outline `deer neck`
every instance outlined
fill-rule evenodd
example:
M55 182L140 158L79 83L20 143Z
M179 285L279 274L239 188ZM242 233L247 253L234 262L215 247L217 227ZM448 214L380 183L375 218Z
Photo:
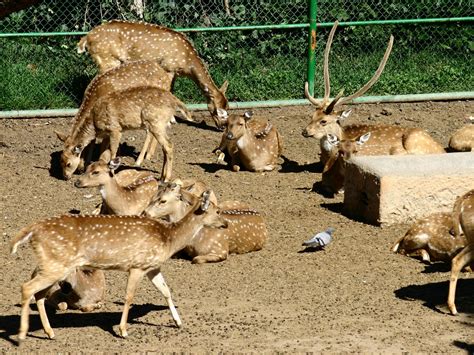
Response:
M133 203L132 198L132 192L123 187L119 185L115 178L110 177L107 182L99 187L99 190L103 199L107 206L117 214L121 214L124 207Z
M169 252L171 256L183 249L188 245L191 244L192 240L197 236L204 226L201 221L202 217L194 214L194 210L191 210L187 215L178 222L171 224L169 228Z
M86 115L88 116L82 120L73 130L71 136L71 141L73 145L82 144L85 148L96 136L96 131L90 115Z
M184 202L180 202L177 208L175 209L174 209L173 213L168 216L170 222L175 223L183 219L190 210L192 208Z
M246 129L244 134L239 138L236 140L236 144L240 151L245 155L250 154L255 146L255 145L260 144L259 143L255 137L251 134L250 133L248 129Z
M219 89L214 82L207 69L202 62L201 58L197 58L194 63L191 73L191 77L201 89L205 97L207 98L208 102L213 100L224 95L219 91Z

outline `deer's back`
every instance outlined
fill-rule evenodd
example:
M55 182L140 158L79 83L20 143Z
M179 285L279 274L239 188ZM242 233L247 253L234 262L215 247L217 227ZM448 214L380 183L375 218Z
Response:
M469 124L457 130L451 137L449 142L449 146L452 150L457 151L474 151L474 124Z

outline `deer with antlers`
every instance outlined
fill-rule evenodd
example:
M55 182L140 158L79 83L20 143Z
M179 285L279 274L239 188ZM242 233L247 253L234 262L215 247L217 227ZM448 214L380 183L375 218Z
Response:
M305 94L309 101L317 108L310 122L302 133L304 137L313 137L320 139L321 153L321 161L324 165L332 154L332 145L327 142L327 134L334 134L339 140L352 139L370 131L370 141L359 150L359 155L382 155L405 154L428 154L445 153L444 148L425 131L419 128L409 128L387 125L375 125L357 124L342 126L341 122L349 117L351 110L345 111L335 110L338 106L347 103L361 96L376 83L383 71L390 54L393 44L393 37L391 35L387 48L378 68L372 78L354 94L343 98L343 90L331 101L329 100L330 92L329 61L329 55L333 38L338 24L336 20L329 35L324 54L324 81L325 89L324 98L320 101L310 95L308 83L305 84Z
M192 259L192 263L197 264L212 262L218 262L226 260L229 254L242 254L262 249L267 239L267 231L265 222L261 214L244 203L236 201L226 201L219 204L220 214L229 226L225 229L203 228L196 237L184 248L184 252ZM164 184L149 206L145 210L145 215L154 218L164 218L171 222L176 222L182 219L192 207L183 197L182 192L198 191L202 187L190 185L184 187L178 183L174 182ZM197 181L198 185L203 183Z
M120 66L98 75L91 81L86 89L81 105L74 119L70 133L66 134L56 131L55 132L59 139L64 142L64 147L62 152L60 162L64 179L70 179L72 175L83 163L81 155L85 147L81 140L83 127L86 121L90 120L93 108L99 99L104 97L114 92L142 86L148 86L170 91L173 79L173 75L167 72L155 61L137 61L124 64ZM144 158L148 149L147 159L151 157L157 141L153 141L152 147L148 150L152 135L147 131L147 137L143 148L135 164L140 165Z
M221 128L225 123L220 120L217 114L217 108L228 109L228 102L225 94L228 84L227 80L219 89L215 84L205 65L190 41L183 34L166 27L142 22L132 22L115 20L100 25L92 29L86 36L82 37L78 44L78 52L81 53L87 50L93 59L99 67L101 73L127 62L139 60L154 60L165 70L173 75L186 76L192 79L199 87L207 99L208 108L217 127Z
M209 201L209 195L206 191L199 197L187 193L184 198L188 198L191 206L189 213L179 222L170 224L164 223L144 217L132 216L91 216L67 215L40 221L22 229L11 241L11 253L15 253L21 244L30 242L38 262L38 271L34 278L22 285L22 296L21 323L19 333L19 341L25 340L29 326L29 303L34 294L47 292L50 287L79 267L102 270L121 270L129 273L124 307L119 327L119 334L123 337L127 336L127 324L128 312L139 282L145 274L165 297L176 325L180 327L181 321L171 298L170 291L163 278L160 269L163 263L191 242L203 227L224 228L228 225L219 214L218 208ZM43 327L49 338L54 338L54 332L50 325L44 306L45 299L41 295L36 300Z
M241 115L233 114L229 116L227 111L219 109L218 113L221 118L226 121L226 126L219 147L213 150L218 156L218 162L224 162L224 151L228 153L231 159L231 169L236 172L240 170L241 166L249 171L257 172L270 171L275 169L278 165L278 160L281 155L283 147L282 137L276 128L268 120L252 119L252 112L248 111Z
M469 192L457 198L454 206L452 215L455 235L459 237L463 232L467 241L467 245L452 259L452 263L447 304L451 314L455 315L458 313L455 305L455 296L458 276L462 268L470 263L471 263L474 268L474 190L470 190Z

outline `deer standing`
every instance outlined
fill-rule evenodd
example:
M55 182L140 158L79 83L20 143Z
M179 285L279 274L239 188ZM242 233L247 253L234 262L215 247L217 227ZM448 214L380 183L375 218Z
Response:
M153 175L149 172L132 169L123 170L115 174L115 170L120 166L120 158L110 159L110 153L108 150L103 153L98 161L91 164L87 167L86 172L77 179L73 185L80 188L93 187L98 187L103 199L101 213L120 215L140 215L149 204L154 196L157 192L159 183Z
M164 155L164 161L161 178L165 180L169 179L171 175L173 158L173 146L167 134L167 128L174 120L174 113L178 109L184 113L188 120L191 120L189 112L183 103L168 91L153 87L145 86L114 92L97 100L91 112L76 130L75 143L79 158L82 149L97 137L107 137L110 142L111 159L115 159L123 130L147 128L162 147Z
M310 122L302 133L304 137L313 137L320 139L321 153L321 161L324 165L331 155L331 147L323 137L330 133L337 136L339 140L352 139L370 131L371 135L370 142L361 147L359 155L382 155L405 154L430 154L445 153L444 148L425 131L419 128L409 128L387 125L377 125L357 124L345 126L341 126L341 122L349 117L351 110L345 111L336 111L337 107L361 96L374 85L382 73L391 51L393 43L393 37L391 35L387 48L378 68L373 76L368 82L352 95L343 98L343 90L331 101L329 101L330 92L329 61L329 55L334 34L338 24L336 20L329 35L324 54L324 79L325 89L324 98L320 101L311 96L308 89L308 83L305 84L305 95L312 104L316 106L316 110Z
M466 151L470 151L474 152L474 116L470 116L470 117L466 119L466 125L465 125L454 132L450 139L449 144L449 148L454 151L460 151L458 152Z
M415 255L421 255L423 261L427 262L438 261L450 262L453 258L461 249L465 247L467 243L464 235L455 236L451 234L453 227L453 220L452 213L440 212L427 216L416 221L412 224L403 237L399 239L392 249L393 252L408 256Z
M265 127L262 131L262 121L257 119L252 119L252 113L248 111L241 115L228 115L227 111L218 109L218 113L221 118L226 121L226 127L221 140L219 147L214 150L219 156L218 161L222 162L224 153L226 150L231 159L231 167L233 171L239 171L241 166L250 171L259 172L266 171L270 171L276 168L278 164L278 160L281 155L283 147L282 137L274 126L266 120L264 122Z
M474 190L471 190L458 198L454 204L453 213L454 235L459 236L463 231L468 244L452 259L452 263L447 304L451 314L455 315L458 313L455 305L455 297L457 281L460 272L462 268L470 263L474 265Z
M166 224L148 218L135 216L89 216L69 215L52 218L35 223L22 229L11 241L11 253L15 253L21 244L30 242L38 262L38 272L34 278L22 285L22 299L21 322L19 333L19 341L25 340L29 325L29 303L32 297L40 292L47 292L50 287L79 267L104 270L121 270L129 273L124 307L119 327L119 334L123 337L127 336L127 324L128 312L138 284L145 274L165 297L176 325L180 327L181 321L171 298L170 291L159 270L164 262L191 242L203 227L222 228L227 226L216 207L209 200L209 195L206 191L200 198L187 193L191 206L189 213L178 223ZM54 338L54 332L50 325L44 306L45 297L38 297L37 304L44 330L49 338Z
M86 90L80 107L74 119L71 131L69 135L55 131L59 139L64 142L64 146L61 156L60 162L64 178L68 180L81 164L81 153L85 147L81 141L82 130L85 123L89 119L94 106L99 99L114 92L141 86L150 86L169 91L171 90L173 75L164 70L156 61L137 61L124 64L120 66L98 75L90 82ZM151 138L149 132L144 146L136 163L139 166L143 160L146 150ZM150 158L149 154L146 158Z
M217 108L228 109L228 102L225 94L228 84L227 80L220 89L215 84L202 60L189 40L183 34L166 27L142 22L131 22L114 20L95 27L78 42L78 52L81 53L87 50L98 66L102 73L123 63L138 60L155 60L164 70L175 75L186 76L192 79L199 87L207 99L208 108L217 127L221 128L226 122L221 122L217 114Z
M267 237L267 229L262 215L247 205L236 201L227 201L219 204L220 214L228 224L228 228L222 229L204 228L199 233L184 249L185 253L192 258L192 263L198 264L210 262L225 261L230 253L242 254L262 249ZM154 218L165 218L171 222L176 222L182 219L192 207L182 196L182 191L190 191L175 183L166 183L145 211L145 215Z

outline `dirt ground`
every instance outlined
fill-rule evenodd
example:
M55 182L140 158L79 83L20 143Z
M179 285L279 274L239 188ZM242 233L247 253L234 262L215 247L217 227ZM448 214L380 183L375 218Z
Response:
M209 126L179 123L171 128L171 136L175 146L174 176L199 178L208 183L220 199L245 201L265 214L270 238L262 251L241 255L231 255L226 262L193 266L189 260L173 258L164 265L163 271L183 322L183 328L176 328L163 298L148 280L141 281L129 318L129 339L120 339L117 333L125 293L126 273L108 271L105 307L92 313L82 313L78 311L50 312L50 321L56 332L56 340L48 340L43 332L35 306L31 305L30 330L21 350L40 352L88 351L115 352L290 352L323 351L331 353L401 352L474 353L474 278L465 272L459 281L456 301L460 316L450 316L445 305L448 287L449 264L426 265L417 260L394 254L390 251L392 245L406 230L407 224L381 228L350 220L340 213L342 197L326 198L313 191L313 184L321 179L321 168L318 163L319 143L300 134L314 112L310 106L253 110L256 114L268 116L284 137L284 163L281 170L263 174L246 172L233 173L223 166L217 165L211 151L219 142L221 133ZM69 212L90 213L100 198L97 189L76 189L72 182L58 179L54 168L62 146L53 130L69 131L71 118L1 120L0 155L2 242L0 252L0 352L17 351L16 338L20 317L20 287L30 276L35 264L30 248L21 247L16 256L9 255L8 241L24 226L40 219ZM463 119L474 113L474 102L454 102L366 105L357 105L350 122L388 123L425 128L446 147L451 133L463 124ZM334 240L324 251L302 252L301 242L330 225L336 229ZM144 139L144 132L126 132L121 151L130 167ZM161 156L156 161L146 162L144 168L161 171ZM211 124L207 113L195 113L198 120L204 118Z

